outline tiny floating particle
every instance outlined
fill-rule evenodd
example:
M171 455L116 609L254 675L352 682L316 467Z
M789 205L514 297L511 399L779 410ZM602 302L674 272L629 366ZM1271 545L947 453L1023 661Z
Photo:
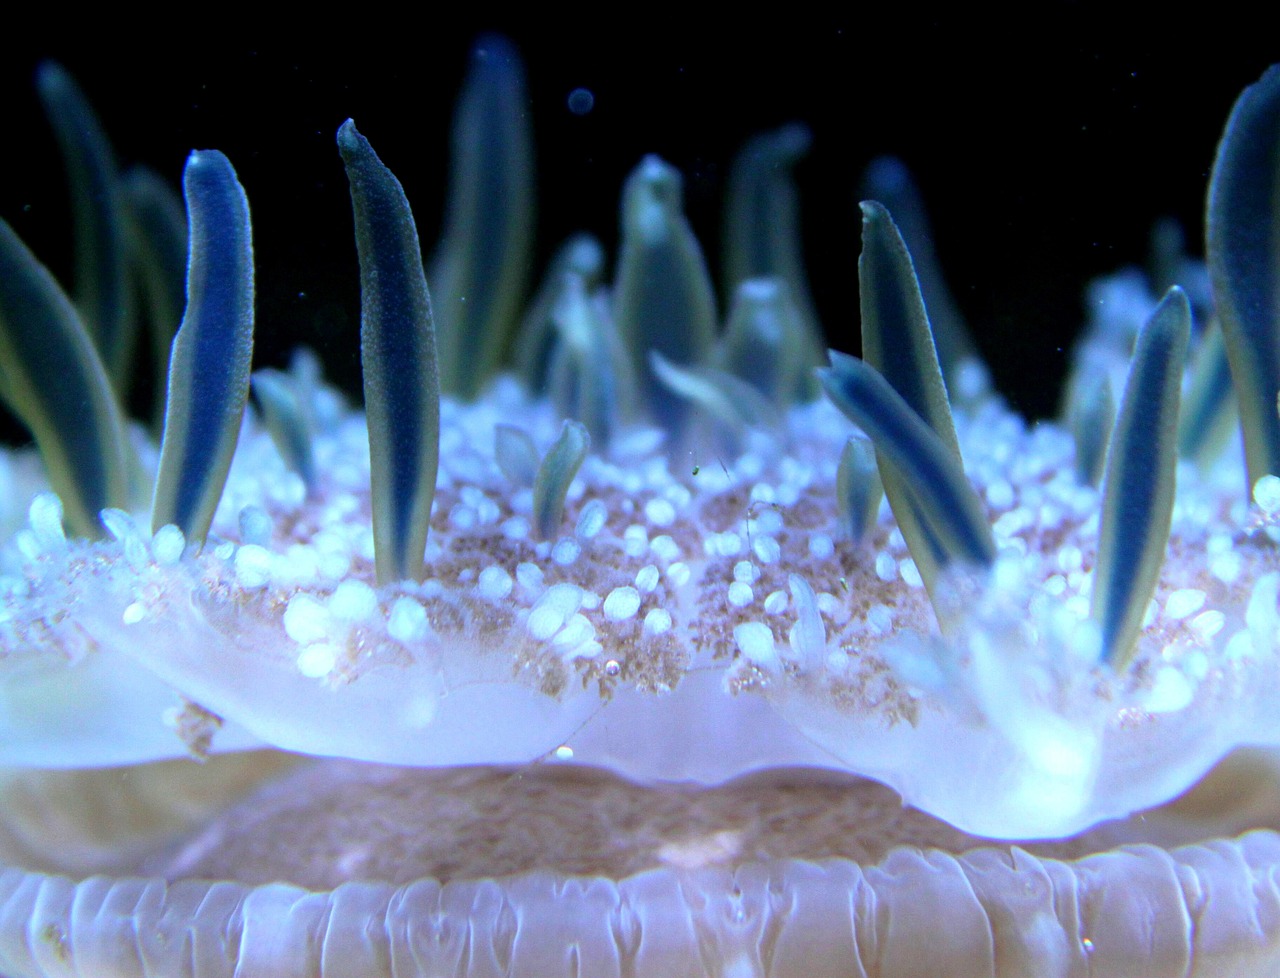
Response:
M572 90L567 99L567 105L571 113L578 116L583 116L588 114L593 110L595 98L593 92L586 88L579 87Z

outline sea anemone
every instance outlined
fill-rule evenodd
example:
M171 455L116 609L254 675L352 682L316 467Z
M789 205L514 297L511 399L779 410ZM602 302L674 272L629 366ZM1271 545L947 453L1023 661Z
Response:
M352 409L304 350L287 371L250 369L254 338L254 254L249 205L230 158L213 149L191 153L183 179L185 214L161 180L118 173L94 115L66 72L46 64L37 81L75 186L78 253L74 303L7 224L0 223L0 393L39 448L0 455L6 540L0 562L0 971L6 975L880 975L1263 974L1280 957L1280 776L1274 758L1280 587L1280 354L1275 350L1280 68L1272 68L1236 103L1215 162L1208 207L1208 270L1166 245L1153 275L1104 280L1068 385L1062 424L1027 425L997 394L936 269L920 203L903 164L883 158L868 170L858 273L863 356L825 355L800 257L791 167L808 140L799 126L757 137L734 165L724 243L730 303L723 328L701 248L683 214L681 173L655 155L642 159L625 184L616 276L604 285L604 248L587 236L567 241L531 302L524 302L533 223L529 141L515 49L493 37L479 42L455 122L453 188L442 243L426 268L402 186L349 119L336 134L350 189L361 284L363 412ZM139 339L131 332L131 268L168 367L159 442L123 414Z

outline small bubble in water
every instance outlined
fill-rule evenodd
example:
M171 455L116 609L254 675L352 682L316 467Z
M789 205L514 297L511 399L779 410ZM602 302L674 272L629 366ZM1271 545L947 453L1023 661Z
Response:
M594 94L588 89L579 87L574 89L569 95L567 101L568 108L574 114L579 116L588 114L594 106Z

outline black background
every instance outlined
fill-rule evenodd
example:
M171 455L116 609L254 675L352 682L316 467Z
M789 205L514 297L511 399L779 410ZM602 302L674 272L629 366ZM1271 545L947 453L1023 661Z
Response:
M258 293L257 364L280 364L297 342L316 346L341 384L358 391L358 283L347 186L333 139L338 125L350 115L406 187L428 253L440 227L451 106L475 35L488 29L506 33L524 54L538 157L539 266L558 241L582 227L616 243L617 195L625 175L645 152L661 153L685 172L687 210L716 269L722 192L733 153L751 133L801 119L815 132L812 152L799 171L810 278L830 344L857 352L857 181L868 160L889 151L905 159L923 189L947 277L1002 388L1025 414L1052 413L1071 340L1083 317L1083 286L1094 275L1145 260L1150 224L1164 214L1181 219L1197 253L1205 186L1218 136L1236 95L1280 54L1273 30L1205 13L1206 24L1149 22L1128 27L1084 5L1042 5L1024 18L935 15L905 5L901 14L784 21L710 29L683 27L674 11L610 8L628 27L607 27L593 15L554 14L534 25L453 11L455 26L427 29L352 8L343 24L299 26L322 40L264 41L236 32L223 39L186 31L146 42L128 25L6 35L0 42L0 91L5 109L0 157L0 212L60 277L69 269L70 223L60 159L31 85L35 65L46 56L63 61L92 98L123 164L144 162L177 182L188 149L214 147L228 153L248 191L254 219ZM575 117L565 99L579 85L596 95L592 113Z

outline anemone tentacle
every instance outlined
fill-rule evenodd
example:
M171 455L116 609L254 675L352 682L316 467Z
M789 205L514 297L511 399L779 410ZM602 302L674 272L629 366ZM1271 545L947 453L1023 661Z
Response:
M1181 382L1191 324L1191 310L1184 291L1173 286L1138 337L1129 378L1110 441L1091 611L1102 630L1103 657L1120 668L1127 662L1167 551L1175 490L1176 434Z
M1233 385L1238 393L1250 488L1264 475L1280 473L1280 424L1274 404L1280 381L1280 234L1276 230L1280 214L1280 66L1273 66L1240 96L1229 118L1214 164L1206 213L1206 249L1215 300L1231 367Z
M190 229L186 312L173 342L169 368L164 434L156 478L151 520L153 532L168 524L177 525L190 543L203 542L212 521L232 461L248 393L253 344L254 284L252 233L247 199L229 159L216 150L192 152L183 174Z
M374 538L379 584L401 579L421 580L425 572L422 563L436 483L439 453L439 381L434 320L413 216L397 178L385 167L349 119L338 132L338 143L350 181L361 270L361 355L370 441Z
M472 53L472 66L459 101L452 137L452 168L448 220L430 270L439 314L439 371L443 390L465 399L474 398L497 370L519 315L532 245L534 213L532 148L524 94L523 68L518 53L506 39L492 35L478 39Z
M76 304L119 396L123 397L128 364L135 344L136 331L126 273L126 209L113 153L92 108L70 75L59 65L48 61L38 70L37 87L63 153L70 186L76 224Z
M0 375L0 395L31 430L42 453L51 488L60 494L73 533L94 537L100 535L96 515L104 507L125 505L128 488L124 421L104 367L74 307L51 276L5 222L0 220Z

